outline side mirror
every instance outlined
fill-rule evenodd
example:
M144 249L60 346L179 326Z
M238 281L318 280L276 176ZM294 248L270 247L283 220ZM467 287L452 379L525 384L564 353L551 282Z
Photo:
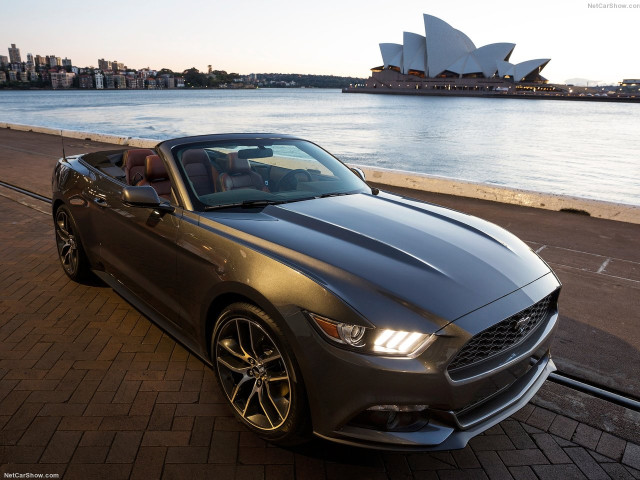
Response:
M360 168L354 167L350 167L350 168L362 181L366 182L365 174L364 173Z
M161 200L156 191L153 187L147 185L143 186L127 186L123 188L121 198L124 204L129 206L136 207L154 208L154 209L165 212L172 212L176 209L168 203Z

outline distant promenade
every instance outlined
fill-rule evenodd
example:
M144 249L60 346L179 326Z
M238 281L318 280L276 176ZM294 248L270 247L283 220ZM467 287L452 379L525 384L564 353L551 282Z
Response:
M597 96L592 94L591 95L563 93L559 92L533 92L511 93L499 91L467 90L427 89L384 87L349 87L341 89L343 93L383 94L400 95L422 96L443 97L465 97L511 99L552 100L585 101L592 102L639 103L640 103L640 96L606 95Z

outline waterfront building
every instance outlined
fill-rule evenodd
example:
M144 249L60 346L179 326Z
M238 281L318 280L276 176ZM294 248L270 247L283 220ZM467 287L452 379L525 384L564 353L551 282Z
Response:
M29 83L28 72L24 71L19 73L19 78L20 82L25 83Z
M185 86L185 81L184 77L176 77L175 80L176 84L176 88L184 88Z
M518 63L511 63L510 58L515 48L514 43L494 43L477 48L470 38L444 21L431 15L423 14L425 35L408 32L403 32L403 43L383 43L379 44L383 65L372 68L372 75L365 85L370 88L465 90L485 91L498 89L511 92L536 88L543 91L556 88L544 86L548 82L540 73L550 60L547 58L530 60Z
M113 78L114 88L122 89L126 89L126 79L125 75L119 74L115 74L111 77Z
M7 78L5 73L4 71L0 71L0 84L3 84L7 82Z
M156 89L157 87L157 83L155 78L150 76L151 77L148 77L146 81L147 85L147 89Z
M107 89L114 89L115 85L113 73L105 73L104 76L104 88Z
M16 82L17 80L17 74L16 70L10 70L8 71L9 77L9 81L12 82Z
M8 48L9 58L10 63L22 63L19 47L18 49L15 44L11 44L11 47Z
M94 77L95 83L95 88L98 89L104 89L104 81L103 83L104 78L103 74L99 72L96 72Z
M50 72L50 76L51 84L53 89L68 88L72 86L75 75L74 73L69 73L65 71L59 72Z
M84 89L89 89L93 88L93 79L91 75L89 74L82 74L78 76L79 80L79 88Z

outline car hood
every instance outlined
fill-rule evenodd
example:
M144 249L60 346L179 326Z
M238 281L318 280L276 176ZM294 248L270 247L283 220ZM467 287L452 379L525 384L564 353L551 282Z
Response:
M379 297L399 303L410 310L430 318L439 317L441 326L512 292L550 272L549 268L526 244L500 227L472 216L441 207L381 192L379 195L357 194L316 199L266 207L261 211L232 212L216 211L204 214L210 219L250 235L246 241L254 240L261 250L282 260L319 281L360 312L374 309Z

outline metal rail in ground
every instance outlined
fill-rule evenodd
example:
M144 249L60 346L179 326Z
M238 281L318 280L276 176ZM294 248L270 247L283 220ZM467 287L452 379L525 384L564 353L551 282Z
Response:
M0 180L0 186L10 189L31 197L44 202L51 204L52 202L51 198L46 197L34 192L17 186Z
M566 386L573 389L632 410L640 412L640 401L633 397L614 390L585 380L581 380L557 370L548 377L550 381ZM0 180L0 186L16 191L20 193L49 204L53 203L51 199L31 191Z

